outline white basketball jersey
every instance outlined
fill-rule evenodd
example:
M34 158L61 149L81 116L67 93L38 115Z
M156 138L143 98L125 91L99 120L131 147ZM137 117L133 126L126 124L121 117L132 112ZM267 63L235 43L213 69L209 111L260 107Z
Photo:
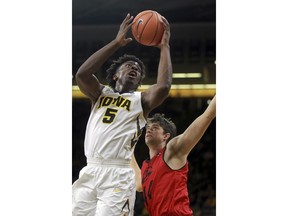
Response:
M146 121L143 115L143 111L141 103L141 92L125 93L121 94L117 92L114 92L112 88L105 86L102 91L102 93L98 99L91 112L87 125L85 137L85 155L87 158L110 159L130 160L132 156L135 146L141 134L142 130L146 123Z

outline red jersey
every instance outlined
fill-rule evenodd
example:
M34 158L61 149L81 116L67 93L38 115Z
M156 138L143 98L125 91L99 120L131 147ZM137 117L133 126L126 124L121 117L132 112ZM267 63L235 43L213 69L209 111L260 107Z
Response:
M185 166L178 170L174 170L169 167L165 162L163 157L166 148L164 147L161 151L150 160L146 160L143 162L141 170L143 194L145 202L145 206L148 211L150 216L191 216L194 214L190 208L187 185L188 173L188 161Z

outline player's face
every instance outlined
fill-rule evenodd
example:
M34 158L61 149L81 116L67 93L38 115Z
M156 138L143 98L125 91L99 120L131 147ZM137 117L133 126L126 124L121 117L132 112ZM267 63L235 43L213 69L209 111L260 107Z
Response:
M158 145L163 143L164 141L165 143L165 133L162 127L157 123L149 123L148 125L147 123L146 129L145 140L146 144L154 145Z
M137 62L131 61L126 61L128 62L124 62L119 68L116 74L117 78L118 76L117 82L118 82L122 85L128 84L132 87L136 87L136 90L141 80L141 73L142 71L140 66Z

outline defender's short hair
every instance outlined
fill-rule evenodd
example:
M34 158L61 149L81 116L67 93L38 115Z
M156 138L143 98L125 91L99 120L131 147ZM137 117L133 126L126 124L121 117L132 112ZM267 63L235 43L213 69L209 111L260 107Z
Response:
M170 133L170 136L168 140L167 139L167 143L173 138L175 137L177 133L177 129L175 124L174 124L170 118L166 118L164 114L156 113L152 116L153 117L147 119L147 124L150 123L158 123L163 129L165 133Z

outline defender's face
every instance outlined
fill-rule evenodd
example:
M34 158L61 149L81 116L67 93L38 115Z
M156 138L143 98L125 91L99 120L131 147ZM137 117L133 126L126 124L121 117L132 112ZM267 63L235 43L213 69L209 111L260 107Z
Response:
M126 61L128 62L124 62L118 69L116 74L115 74L117 78L117 82L118 82L123 85L125 85L125 83L128 83L133 86L137 88L141 80L141 73L142 71L140 66L137 62L131 61Z
M165 142L165 133L162 127L157 123L149 123L148 125L147 123L146 129L145 140L146 144L155 144L153 145L161 144L164 140Z

